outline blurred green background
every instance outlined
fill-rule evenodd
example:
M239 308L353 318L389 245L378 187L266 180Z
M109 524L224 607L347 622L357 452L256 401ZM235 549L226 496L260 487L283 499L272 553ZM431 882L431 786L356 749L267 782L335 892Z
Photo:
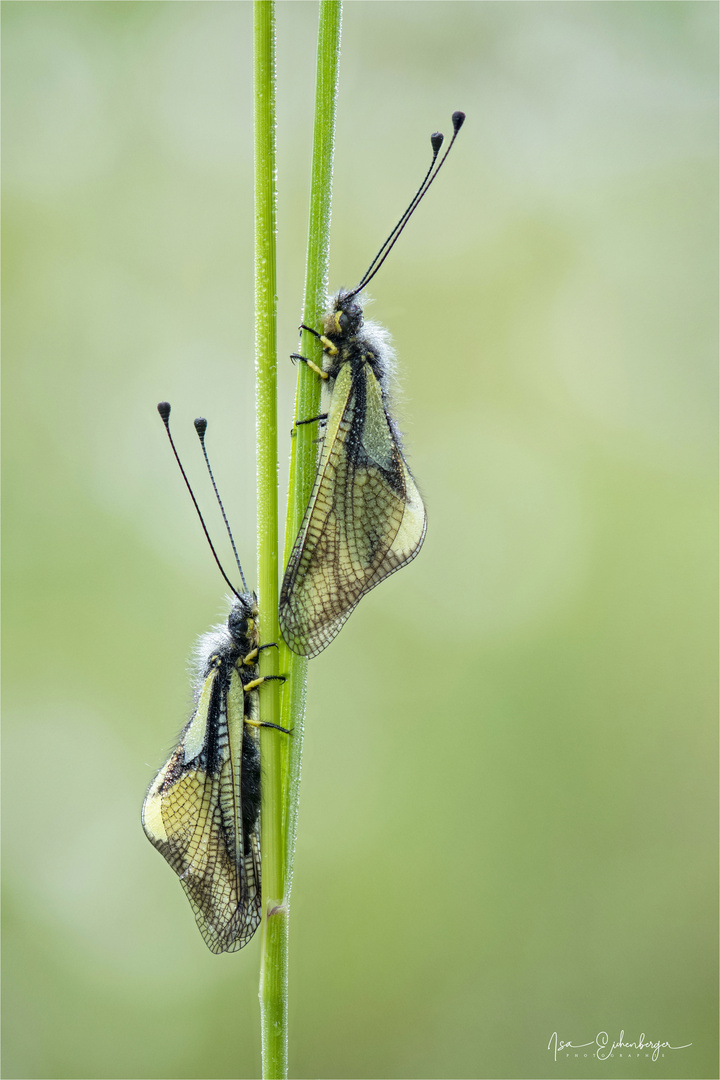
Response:
M291 1075L298 1077L716 1077L715 360L717 337L717 5L702 3L354 3L345 8L336 160L331 286L354 284L414 191L428 161L428 136L461 107L469 116L444 174L372 286L374 318L391 328L399 357L398 415L430 518L422 556L364 600L336 642L312 664L291 928ZM4 781L4 1077L248 1078L259 1075L258 941L236 956L214 957L205 949L178 881L143 836L138 815L146 787L188 714L187 663L195 637L225 612L224 591L170 453L154 404L170 399L179 447L216 526L191 419L209 417L208 443L250 583L255 583L252 256L252 9L250 3L3 3L5 668ZM279 329L283 495L295 373L286 356L297 347L306 231L317 6L302 1L278 5ZM626 1050L599 1064L589 1048L552 1060L550 1036L578 1043L624 1036L691 1046L652 1058Z

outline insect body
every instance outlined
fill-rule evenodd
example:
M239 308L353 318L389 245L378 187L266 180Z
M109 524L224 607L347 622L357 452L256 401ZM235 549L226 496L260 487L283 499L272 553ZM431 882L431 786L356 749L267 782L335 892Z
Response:
M388 385L394 358L384 329L364 319L359 293L377 272L441 167L465 118L463 112L453 114L453 140L433 173L443 136L438 133L431 137L433 156L428 172L404 215L383 245L359 284L353 289L336 293L325 316L322 333L304 326L323 343L323 368L300 356L324 381L325 429L313 491L288 562L280 594L279 619L284 640L296 652L311 658L331 642L362 597L378 583L416 557L425 538L426 516L422 499L403 455L398 430L389 410Z
M351 292L339 292L324 321L323 345L325 353L322 373L329 395L325 434L313 492L287 566L280 597L280 624L285 641L298 653L312 657L332 641L361 598L379 582L412 559L420 549L426 530L426 514L418 489L403 456L396 426L388 411L387 400L392 354L383 329L364 321L361 305Z
M200 640L196 655L195 710L179 737L178 745L152 782L142 807L143 830L178 876L193 909L200 932L212 952L237 951L250 940L261 920L261 879L260 834L261 777L258 727L279 727L259 721L258 694L262 682L283 676L258 676L259 650L273 646L260 645L257 600L247 587L204 447L206 420L194 421L233 548L244 591L236 591L221 567L168 429L170 407L165 401L158 406L174 452L214 556L234 596L227 624L216 627Z
M192 906L200 932L212 952L237 951L249 941L261 921L259 817L260 813L260 757L257 737L258 719L258 610L254 597L246 592L235 597L226 627L221 625L204 637L199 644L195 711L180 736L179 743L151 785L143 806L142 821L147 836L176 872Z

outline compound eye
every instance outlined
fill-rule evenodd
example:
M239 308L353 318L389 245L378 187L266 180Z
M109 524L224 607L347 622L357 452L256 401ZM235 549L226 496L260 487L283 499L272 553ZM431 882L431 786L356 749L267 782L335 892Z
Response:
M243 639L248 635L248 621L247 617L236 609L232 609L230 613L228 621L228 625L231 635L236 639L240 638Z
M342 330L346 330L349 324L349 318L346 312L342 311L338 314L337 321L338 328Z

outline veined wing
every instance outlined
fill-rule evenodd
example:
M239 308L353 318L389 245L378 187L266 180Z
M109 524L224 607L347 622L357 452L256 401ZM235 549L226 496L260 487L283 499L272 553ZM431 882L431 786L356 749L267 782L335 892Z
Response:
M228 694L217 667L207 676L196 712L182 735L179 745L152 784L143 807L143 825L147 836L176 872L192 906L200 933L212 952L237 951L251 938L261 919L259 836L253 831L244 843L239 800L241 756L231 745L237 740L228 733L234 728L243 735L242 711L228 720L228 698L233 712L238 708L235 694Z
M280 598L280 626L286 643L298 654L314 657L332 641L361 598L383 579L410 561L418 552L425 536L426 520L424 506L385 411L379 385L367 363L352 373L350 363L340 369L333 389L324 442L314 488L287 567Z

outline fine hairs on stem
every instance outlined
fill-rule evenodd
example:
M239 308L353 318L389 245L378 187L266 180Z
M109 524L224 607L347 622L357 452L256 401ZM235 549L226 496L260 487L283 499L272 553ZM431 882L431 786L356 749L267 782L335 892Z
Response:
M271 728L260 729L263 769L262 808L262 865L263 917L260 992L262 1043L262 1075L265 1080L284 1080L288 1074L288 1014L287 1005L289 902L296 828L306 686L307 660L291 652L280 637L277 622L278 599L277 434L276 392L275 173L275 0L254 0L255 196L256 372L258 531L258 583L264 642L277 641L279 649L266 649L261 655L261 675L285 674L285 683L272 682L273 691L263 701L262 720L292 731L292 738L280 741ZM319 10L316 90L313 139L312 183L303 323L314 324L325 303L328 272L330 208L342 8L340 0L321 0ZM317 448L311 432L300 427L292 442L285 540L285 561L297 531L312 486ZM294 419L317 413L319 398L317 382L303 364L299 367ZM319 351L311 340L305 340L309 355Z

